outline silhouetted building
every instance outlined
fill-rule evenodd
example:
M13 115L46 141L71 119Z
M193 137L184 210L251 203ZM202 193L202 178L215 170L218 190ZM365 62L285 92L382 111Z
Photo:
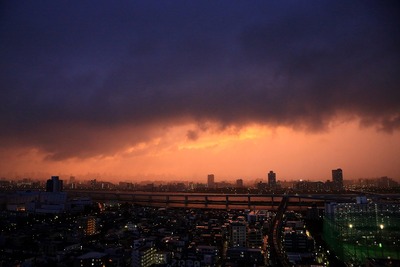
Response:
M46 192L62 192L63 190L63 181L58 178L60 177L56 176L52 176L51 179L47 180L46 185Z
M395 187L399 186L399 183L390 178L385 176L377 179L377 187L382 188L388 188Z
M243 186L243 180L241 179L237 179L236 182L236 187L238 188L242 188Z
M268 186L271 188L275 188L276 186L276 173L275 173L272 171L271 170L268 174Z
M260 181L261 182L257 183L257 189L261 191L262 190L266 190L267 189L267 185L269 184L265 183L264 183Z
M293 189L301 191L323 191L326 189L326 185L322 182L320 181L315 182L309 181L301 181L294 183L293 188Z
M209 174L207 178L208 178L207 180L208 188L214 188L215 186L214 174Z
M96 189L97 185L97 181L98 180L94 179L89 181L90 187L92 189Z
M332 180L334 188L335 189L339 190L343 189L343 174L342 169L338 168L340 169L332 170Z

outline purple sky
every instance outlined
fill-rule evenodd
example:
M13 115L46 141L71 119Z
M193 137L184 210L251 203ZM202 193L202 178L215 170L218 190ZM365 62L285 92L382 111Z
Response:
M3 1L0 5L0 143L3 153L15 149L36 149L43 154L44 160L57 161L78 158L86 159L100 155L112 155L121 149L151 140L170 127L193 123L197 126L187 132L187 138L195 141L206 131L209 121L218 125L221 130L234 126L239 128L251 124L266 125L270 127L286 127L312 133L325 131L331 122L339 118L356 120L363 125L391 134L398 133L400 126L400 10L399 1L117 1ZM125 129L129 129L129 136L120 135Z

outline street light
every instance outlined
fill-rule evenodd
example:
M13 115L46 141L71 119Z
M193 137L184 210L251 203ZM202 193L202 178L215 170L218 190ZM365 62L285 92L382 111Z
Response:
M349 237L348 235L348 240L353 240L353 234L352 232L353 224L349 224L350 232ZM353 257L355 261L355 255L356 253L355 246L354 242L350 242L353 243L353 252L352 259Z
M379 225L380 231L380 240L381 242L379 244L379 248L381 248L381 255L383 259L383 251L382 247L383 237L383 233L384 225L382 224Z

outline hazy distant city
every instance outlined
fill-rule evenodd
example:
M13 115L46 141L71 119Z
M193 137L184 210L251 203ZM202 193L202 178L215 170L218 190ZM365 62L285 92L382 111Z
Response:
M140 182L128 182L124 181L116 182L111 182L106 179L98 179L81 180L77 177L73 176L66 177L63 181L63 186L64 190L110 190L162 192L218 192L222 193L243 192L259 193L272 192L305 192L309 191L316 192L341 192L355 190L359 190L386 192L397 192L399 186L399 182L392 178L385 176L377 178L363 178L351 180L336 178L335 173L341 173L341 169L337 169L338 172L333 172L332 179L324 181L313 181L300 179L290 181L284 180L280 180L276 173L270 171L265 179L256 179L249 181L242 179L237 179L233 182L223 181L218 181L218 177L213 174L209 174L204 180L204 183L183 181L167 182L160 181L148 182L144 181ZM8 179L4 177L0 179L0 186L2 190L29 189L46 189L46 180L42 179L26 178Z
M313 181L305 179L292 180L280 179L275 172L271 171L263 178L248 180L240 178L233 181L218 180L218 175L210 174L205 178L203 183L199 182L179 181L171 182L158 180L154 181L128 182L127 181L111 182L106 179L96 178L82 180L75 176L64 176L63 181L63 188L66 190L118 190L172 192L214 192L232 192L229 190L235 190L235 192L251 192L255 193L270 192L297 191L305 191L310 190L314 192L330 192L358 190L364 190L395 191L399 186L399 182L395 179L385 176L377 178L362 178L351 180L343 179L342 169L332 170L332 178L325 181ZM8 179L3 176L0 180L0 185L3 190L12 189L46 189L46 179L24 178L16 178Z
M400 184L387 177L346 181L342 169L333 169L330 181L303 181L281 182L274 171L269 171L264 180L247 186L242 179L237 179L235 183L217 182L215 174L207 174L204 183L190 183L138 184L123 182L116 184L95 179L83 182L73 177L65 181L54 175L45 181L37 181L27 178L15 181L2 178L0 183L1 225L0 245L1 253L0 260L1 266L317 266L397 266L400 262Z

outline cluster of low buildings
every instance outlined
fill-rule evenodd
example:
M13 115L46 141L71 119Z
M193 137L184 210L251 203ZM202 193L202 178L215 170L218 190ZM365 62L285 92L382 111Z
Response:
M4 229L0 236L0 261L3 266L156 266L263 266L270 264L268 238L275 212L263 210L227 210L144 207L111 202L97 206L93 205L83 211L75 212L49 213L21 211L2 211L1 227ZM291 260L300 257L303 263L306 259L311 263L314 246L313 240L306 232L302 219L296 213L288 213L283 230L284 236L284 247Z
M63 182L55 175L46 182L46 191L32 190L3 194L0 203L0 266L143 266L147 267L154 266L267 266L275 263L269 247L275 213L267 210L194 209L189 207L177 208L165 208L141 206L115 201L104 203L93 203L89 197L69 198L63 190ZM400 228L400 212L398 200L381 199L381 195L376 195L374 200L363 196L350 203L326 203L324 217L315 204L305 210L306 217L292 211L285 212L279 228L280 248L287 262L296 266L323 266L327 261L327 254L317 245L306 226L304 218L309 222L317 220L323 225L323 238L327 245L341 260L355 264L362 264L371 259L399 260ZM270 183L275 186L275 174L271 172Z
M273 214L265 211L231 211L191 209L138 207L127 204L114 204L78 213L63 213L57 214L31 213L19 211L2 211L0 243L0 263L4 266L161 266L218 266L222 263L226 266L238 266L245 263L250 263L255 266L264 266L267 259L267 241L265 237L270 226L270 221Z
M54 214L59 214L65 212L79 212L84 210L88 206L92 205L92 201L89 197L68 198L66 192L63 192L63 182L58 176L54 176L46 182L46 191L35 190L17 191L13 193L9 193L2 196L0 204L3 204L8 211L18 211L31 213Z
M268 231L273 214L265 211L238 211L167 209L151 210L147 208L142 211L149 215L138 223L141 233L134 241L132 249L132 266L222 266L241 266L246 263L255 266L265 266L267 258L267 241L265 237ZM157 214L158 219L154 221L150 214Z

